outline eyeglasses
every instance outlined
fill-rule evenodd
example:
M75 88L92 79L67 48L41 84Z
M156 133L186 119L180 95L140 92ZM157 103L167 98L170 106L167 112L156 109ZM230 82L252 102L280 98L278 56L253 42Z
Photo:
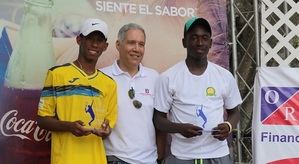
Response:
M128 96L131 97L129 98L133 100L133 104L135 108L140 109L142 107L142 103L139 101L134 99L135 97L135 91L132 86L131 88L128 92Z

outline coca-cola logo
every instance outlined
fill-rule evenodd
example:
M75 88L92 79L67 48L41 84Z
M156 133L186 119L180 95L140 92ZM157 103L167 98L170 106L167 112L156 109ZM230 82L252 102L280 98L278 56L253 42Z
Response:
M18 118L18 111L16 110L10 110L5 113L1 119L0 124L0 130L2 135L8 137L18 137L22 139L30 140L34 140L38 142L44 141L46 142L50 141L50 131L45 130L40 128L34 120L27 120L27 121L23 118Z

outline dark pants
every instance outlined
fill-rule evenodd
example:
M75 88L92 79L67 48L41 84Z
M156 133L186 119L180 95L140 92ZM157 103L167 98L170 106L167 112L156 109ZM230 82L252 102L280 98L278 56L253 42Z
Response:
M110 164L130 164L126 162L121 160L121 159L118 158L114 156L107 156L107 163Z

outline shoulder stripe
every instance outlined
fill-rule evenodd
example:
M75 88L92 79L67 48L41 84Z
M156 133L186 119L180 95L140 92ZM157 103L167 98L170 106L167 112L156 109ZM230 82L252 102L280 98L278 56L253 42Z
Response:
M50 70L52 71L56 69L57 68L61 67L70 66L71 64L70 63L66 63L66 64L55 66L49 69Z

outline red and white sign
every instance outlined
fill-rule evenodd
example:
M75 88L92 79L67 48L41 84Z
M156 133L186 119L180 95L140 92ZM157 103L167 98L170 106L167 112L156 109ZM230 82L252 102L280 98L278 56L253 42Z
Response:
M252 139L253 163L258 164L299 164L299 88L299 78L298 76L299 68L277 68L279 67L271 68L263 67L258 69L255 79L255 91L253 115L252 126Z

